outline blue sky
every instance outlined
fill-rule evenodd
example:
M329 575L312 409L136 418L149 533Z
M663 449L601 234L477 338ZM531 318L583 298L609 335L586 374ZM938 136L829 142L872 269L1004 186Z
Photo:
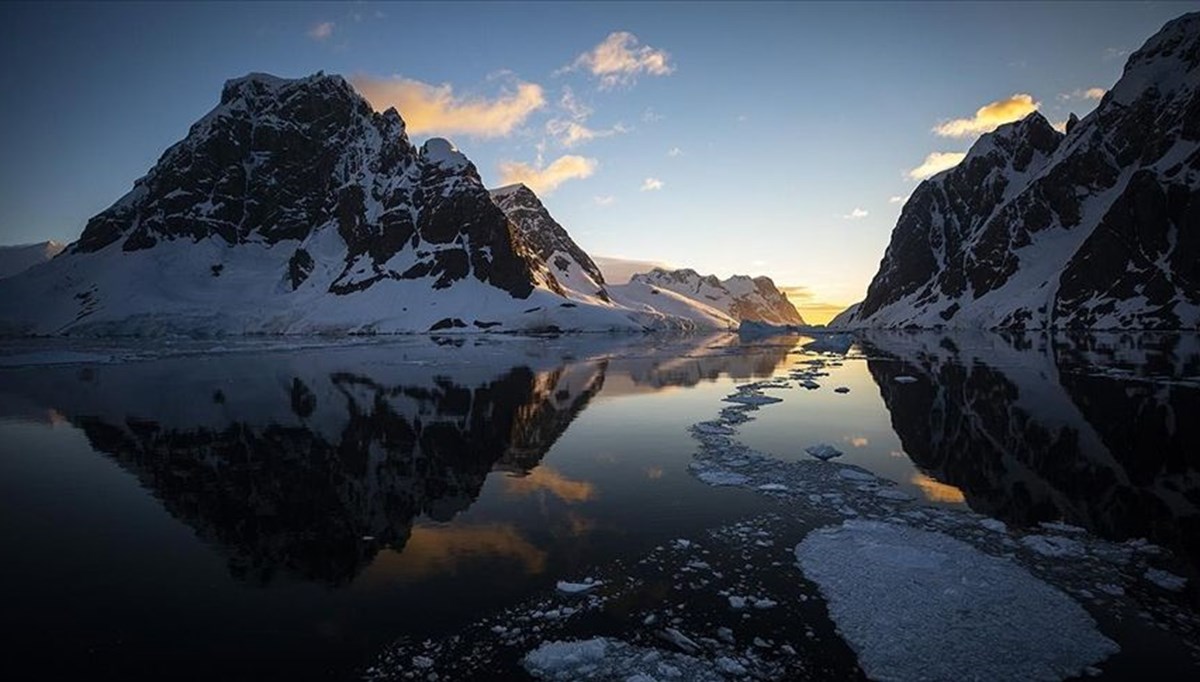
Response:
M414 141L436 135L448 137L475 162L489 187L517 177L541 182L546 204L584 249L595 255L652 260L718 274L765 274L793 289L794 299L819 319L822 306L841 306L860 299L881 258L901 203L918 183L909 174L933 152L962 153L995 116L1017 115L1035 106L1053 123L1094 108L1096 95L1119 77L1125 58L1166 21L1195 7L1195 3L662 3L496 3L10 4L0 5L0 85L6 95L0 137L0 244L75 239L88 219L120 197L190 125L217 103L223 81L256 70L294 78L320 70L353 78L374 102L390 98L407 103Z

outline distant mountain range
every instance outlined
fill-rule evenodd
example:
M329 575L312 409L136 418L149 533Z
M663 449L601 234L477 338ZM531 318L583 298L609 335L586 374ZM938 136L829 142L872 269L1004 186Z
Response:
M840 326L1111 329L1115 328L1200 329L1200 12L1169 22L1129 58L1122 76L1088 117L1069 120L1065 134L1056 130L1038 112L980 137L960 164L923 182L906 202L879 268L862 302L834 320Z
M108 335L287 333L630 331L736 327L740 320L778 310L783 297L766 279L713 301L637 282L610 288L596 266L528 188L519 185L488 192L471 162L444 139L433 138L419 148L410 143L398 111L376 112L342 77L319 74L298 80L253 74L226 83L218 106L198 121L123 198L88 222L81 237L58 258L0 282L0 333Z

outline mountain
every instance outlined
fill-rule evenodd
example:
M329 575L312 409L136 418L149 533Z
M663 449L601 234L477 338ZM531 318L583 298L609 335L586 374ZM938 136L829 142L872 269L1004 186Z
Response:
M576 302L627 311L647 326L659 327L670 326L697 329L728 329L737 327L739 321L704 301L654 286L636 279L625 284L609 285L599 267L573 240L566 231L553 217L534 192L521 183L491 190L492 200L502 209L512 222L519 237L546 266L562 287L564 295Z
M42 243L12 246L0 246L0 279L14 276L34 266L50 260L60 253L66 247L57 241L47 241Z
M1093 112L1060 134L1037 112L979 138L960 164L921 183L904 206L879 269L850 325L881 327L1086 328L1200 328L1200 12L1169 22L1128 60L1121 78Z
M621 309L568 301L555 276L519 235L485 189L473 164L446 140L433 138L418 149L409 140L397 111L377 112L340 77L321 74L294 80L253 73L225 84L218 106L198 121L123 198L88 222L80 239L47 265L0 282L0 332L23 334L107 334L344 333L561 329L642 330L644 319Z
M570 298L578 300L612 302L605 288L604 277L595 263L571 238L565 229L554 219L535 193L522 183L491 190L490 195L493 201L513 223L528 248L548 266L556 279Z
M783 293L778 290L770 278L736 275L723 281L712 275L703 276L691 269L670 270L655 268L649 272L636 275L631 279L630 286L637 285L674 292L693 299L738 321L753 321L779 325L801 325L806 324L799 313Z

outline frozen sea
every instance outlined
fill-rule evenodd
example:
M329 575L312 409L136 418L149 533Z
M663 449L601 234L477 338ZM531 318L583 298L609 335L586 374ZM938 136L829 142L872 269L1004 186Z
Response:
M925 333L770 337L702 336L421 337L140 341L30 340L0 344L0 583L7 626L2 671L106 679L1021 679L1195 677L1200 668L1200 340L1195 335L1129 334L1070 336Z

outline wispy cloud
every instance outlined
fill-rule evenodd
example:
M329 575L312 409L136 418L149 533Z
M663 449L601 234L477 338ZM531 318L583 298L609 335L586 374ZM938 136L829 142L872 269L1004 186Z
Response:
M1021 119L1038 109L1040 105L1030 94L1018 93L1008 98L992 102L978 109L973 117L949 120L934 127L933 132L942 137L970 137L993 131L1001 125Z
M334 31L335 23L326 21L318 23L311 27L307 34L309 38L318 41L324 41L331 37Z
M647 177L644 181L640 189L642 191L657 191L663 189L664 183L659 179L651 177Z
M922 180L957 165L965 158L965 153L955 152L934 152L929 154L921 164L906 173L909 178L915 180Z
M1057 96L1061 101L1080 100L1101 100L1108 90L1098 87L1090 87L1092 88L1079 89L1066 93L1061 93Z
M1131 51L1127 48L1109 47L1104 50L1102 57L1105 61L1117 59L1121 59L1129 55Z
M597 139L629 132L629 129L619 122L609 128L599 129L588 127L587 122L594 110L578 99L570 87L564 87L558 105L561 112L565 115L551 119L546 124L546 132L563 147L570 148Z
M587 178L593 174L598 164L595 159L574 155L564 155L545 166L528 164L520 162L504 161L499 164L502 184L522 183L538 194L550 194L563 183L569 180Z
M670 157L678 157L684 154L680 147L675 146L668 150L667 155Z
M610 33L601 43L581 55L565 70L584 69L600 80L600 87L604 89L633 84L639 75L666 76L674 71L669 54L665 51L641 44L634 34L624 31Z
M505 88L494 98L455 95L451 84L434 85L403 77L381 78L360 75L352 78L353 86L379 111L395 106L406 123L408 132L416 134L464 134L482 137L500 137L509 135L534 112L546 105L541 85L517 81L514 87Z
M593 256L593 260L600 269L606 280L611 284L623 284L628 282L634 274L647 272L657 267L669 269L671 267L668 263L658 261L630 259L619 257Z
M893 204L901 204L905 203L908 199L910 195L894 195L888 198L888 203Z
M604 207L612 205L616 202L616 198L611 195L600 195L593 198L594 203L598 206Z
M856 220L864 218L868 216L869 212L864 209L856 207L851 212L839 216L843 219L848 220Z
M666 116L658 112L650 106L643 111L642 118L643 122L650 123L656 123L664 120Z

